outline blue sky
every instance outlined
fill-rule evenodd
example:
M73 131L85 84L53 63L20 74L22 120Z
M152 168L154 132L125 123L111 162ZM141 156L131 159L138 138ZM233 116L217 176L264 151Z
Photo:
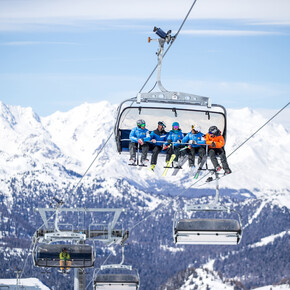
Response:
M147 36L154 38L153 27L157 26L176 33L192 2L187 0L126 0L122 1L112 0L69 0L0 0L0 101L8 104L32 107L35 112L44 117L57 111L66 111L85 102L95 102L107 100L114 104L136 95L156 64L157 42L147 43ZM219 103L229 108L239 108L244 107L273 109L283 107L290 99L290 0L249 0L198 0L180 35L164 59L162 74L162 83L167 90L181 91L211 97L213 103ZM155 74L143 91L149 91L155 82Z

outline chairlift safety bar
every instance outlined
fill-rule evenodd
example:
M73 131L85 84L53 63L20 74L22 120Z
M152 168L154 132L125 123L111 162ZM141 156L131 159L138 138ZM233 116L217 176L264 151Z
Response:
M58 219L58 214L62 212L113 212L114 214L113 220L107 224L106 223L107 229L100 232L104 235L108 235L106 239L98 239L98 240L112 244L117 242L121 243L123 238L123 234L121 233L120 237L112 235L112 233L119 218L121 213L126 210L122 208L113 209L109 208L63 208L57 207L59 208L37 208L34 210L39 212L43 221L45 227L49 230L49 225L47 217L47 212L56 212L56 216L55 219ZM73 240L82 241L91 239L96 240L96 238L90 233L96 231L90 229L93 224L89 225L88 235L83 233L86 229L78 233L73 230L71 231L65 230L67 231L60 231L58 227L58 221L56 221L54 231L48 233L44 233L44 237L39 239L50 242L52 241ZM36 234L36 238L40 238L37 235Z
M124 269L132 271L130 270L132 270L132 266L130 265L125 265L115 264L111 264L109 265L102 265L100 269L102 270L109 269Z

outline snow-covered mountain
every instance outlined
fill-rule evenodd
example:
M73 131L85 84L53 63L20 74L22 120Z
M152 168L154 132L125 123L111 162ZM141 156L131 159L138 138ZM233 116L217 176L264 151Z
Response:
M84 104L66 113L59 112L44 118L40 117L30 109L0 104L0 250L1 268L0 277L14 277L5 270L26 258L32 235L41 222L33 211L35 207L48 206L54 196L63 197L69 206L102 207L125 207L127 212L121 215L125 228L131 228L142 221L131 233L126 260L139 270L141 278L141 289L156 289L176 273L186 269L191 265L197 270L198 280L188 276L179 287L184 287L200 281L207 285L205 270L209 261L213 261L209 276L218 285L233 286L231 281L251 287L273 284L289 276L289 252L286 247L289 243L290 205L289 193L290 151L289 145L290 135L289 129L278 123L272 122L229 158L232 174L221 179L222 201L241 211L244 228L244 236L240 245L236 247L174 246L172 239L172 221L175 210L203 196L202 201L207 202L206 194L213 192L214 185L199 182L189 190L191 198L185 195L177 198L172 198L190 187L195 181L188 178L186 169L174 178L169 175L165 179L161 177L163 163L161 158L155 175L145 169L134 168L127 166L128 156L119 155L112 136L105 149L96 160L74 194L72 190L94 159L113 129L116 105L105 102L94 104ZM226 149L228 155L266 121L262 115L247 108L237 110L228 110L228 137ZM51 286L54 280L60 282L56 273L52 271L48 276L28 262L25 277L37 277ZM96 265L102 264L109 250L104 247L98 247ZM113 256L118 262L120 257L114 252ZM219 278L218 271L222 272L223 278ZM275 273L272 277L263 273ZM151 212L158 207L159 211Z
M68 180L73 183L83 174L93 160L112 131L116 107L105 101L100 103L90 104L86 103L65 113L57 112L45 118L41 118L30 108L25 108L10 106L0 103L0 157L0 166L1 178L21 175L25 172L36 172L39 179L48 182L61 183ZM244 189L252 191L259 197L276 198L277 203L289 206L287 195L289 194L290 182L289 174L290 170L290 130L274 122L270 123L231 156L229 158L229 164L234 173L221 180L221 188ZM109 142L94 164L84 182L88 184L91 180L89 176L93 177L97 176L111 179L127 178L147 187L160 182L163 166L162 157L157 167L156 174L153 175L145 170L139 171L127 166L127 156L122 156L117 153L114 141L113 135ZM259 112L247 108L236 110L228 110L228 136L226 151L228 155L234 150L262 125L267 121ZM187 174L186 169L176 177L168 177L165 182L187 187L192 183ZM202 188L214 187L214 185L203 184Z
M185 270L180 272L166 282L165 284L161 286L160 290L197 290L228 290L245 289L245 286L241 284L238 280L234 279L230 279L224 278L220 272L213 271L212 269L206 267L198 268L189 267ZM261 287L251 288L257 290L283 290L290 289L290 285L286 281L282 281L276 285L272 285Z

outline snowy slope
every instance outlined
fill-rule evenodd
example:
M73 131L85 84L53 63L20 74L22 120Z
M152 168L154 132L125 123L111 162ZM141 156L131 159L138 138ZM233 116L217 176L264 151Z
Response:
M17 284L17 280L15 279L0 279L0 288L7 289L30 289L49 290L49 288L42 283L42 282L35 278L24 278L19 281L18 287L16 286Z
M94 159L113 129L116 106L104 101L96 104L86 103L67 112L57 112L45 118L41 118L29 108L24 108L6 105L0 102L0 164L1 180L32 171L36 172L38 180L57 183L68 182L76 183L80 175L82 175ZM234 173L221 180L221 188L247 189L253 192L259 197L270 199L275 199L277 204L289 206L290 170L290 130L275 122L269 124L260 132L229 158L229 163ZM136 182L144 186L160 182L163 163L161 158L155 175L144 169L140 170L127 166L128 156L121 156L117 153L113 135L105 149L93 165L83 182L89 184L92 178L99 177L116 179L123 178ZM262 115L248 108L236 110L228 110L228 137L226 151L228 155L243 142L267 120ZM172 183L181 184L186 187L192 184L192 180L188 178L186 170L175 177L167 177L165 183ZM200 188L213 187L214 185L205 184Z
M188 277L183 286L178 289L181 290L190 290L195 289L206 290L210 289L221 290L225 289L226 290L234 290L234 286L232 286L229 282L223 281L222 277L219 276L218 273L201 268L200 269L196 269L196 273L195 273Z
M177 289L180 290L193 290L197 289L202 290L228 290L241 289L245 289L239 282L234 279L226 279L221 276L221 274L206 268L199 268L194 271L194 273L187 277L182 286ZM290 284L283 284L281 285L272 285L261 287L255 288L251 288L257 290L283 290L290 289ZM169 287L168 289L173 289Z

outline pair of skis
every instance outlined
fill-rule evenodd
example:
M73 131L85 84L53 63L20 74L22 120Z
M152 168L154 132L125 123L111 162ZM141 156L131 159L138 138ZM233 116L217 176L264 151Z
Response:
M172 175L173 176L177 175L179 169L182 169L182 167L186 161L187 160L186 156L183 158L179 158L178 164L176 168L174 168ZM176 156L175 154L172 154L170 160L166 163L165 170L162 175L162 176L166 176L168 170L171 166ZM186 146L179 151L182 151L186 149L191 148L190 146ZM165 147L165 149L171 146L171 143L169 146Z
M173 162L174 158L175 160L176 155L174 154L172 154L170 159L171 160L167 161L165 168L165 169L162 175L163 177L166 176L168 170L171 166Z
M196 172L193 171L192 174L194 174L194 179L196 179L198 178L203 167L206 162L207 158L206 154L202 159L200 164ZM163 177L166 176L168 170L171 166L176 156L175 154L172 154L170 159L171 160L167 161L165 169L162 175ZM186 162L187 158L185 157L183 158L182 158L178 164L178 167L174 169L174 171L172 175L175 176L178 172L182 165Z
M203 157L200 164L199 165L199 166L196 172L195 171L194 179L197 179L198 178L203 167L206 162L207 158L206 154L204 157L203 155Z

